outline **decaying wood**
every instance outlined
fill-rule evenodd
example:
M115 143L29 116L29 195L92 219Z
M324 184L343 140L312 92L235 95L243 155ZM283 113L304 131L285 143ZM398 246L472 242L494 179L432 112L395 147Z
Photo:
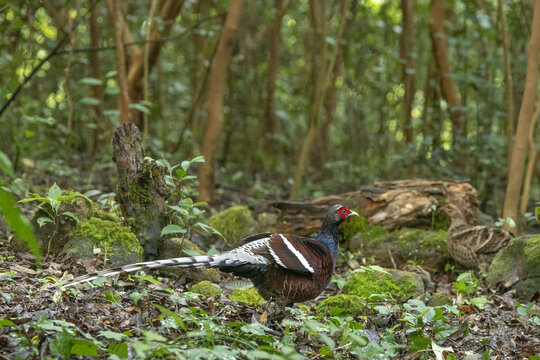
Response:
M382 182L377 182L371 185L363 187L356 191L341 194L322 197L309 202L301 202L281 201L270 204L280 215L281 222L276 225L276 230L304 235L308 235L319 230L321 223L321 217L329 205L339 203L361 211L371 225L380 225L391 231L403 227L431 227L433 212L445 204L452 203L462 210L469 224L477 224L479 201L477 197L477 191L467 181L413 179L409 180Z
M164 179L166 169L154 161L146 158L141 145L141 133L133 123L123 123L116 129L113 141L114 160L118 171L118 182L116 199L120 205L125 218L129 219L129 223L144 249L146 259L152 259L157 258L160 245L161 229L166 225L167 217L167 211L166 202L170 194Z

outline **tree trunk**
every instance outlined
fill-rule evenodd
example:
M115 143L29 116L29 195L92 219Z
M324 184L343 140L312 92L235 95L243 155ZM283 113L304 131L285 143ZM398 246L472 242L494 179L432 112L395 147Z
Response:
M120 205L125 219L133 219L128 221L144 250L145 259L150 260L158 258L161 243L161 230L167 223L167 200L170 196L170 192L165 182L166 169L154 161L148 161L141 146L141 133L133 123L124 123L116 129L113 140L113 159L116 164L118 172L118 182L116 199Z
M504 10L503 0L498 0L498 13L501 29L500 28L503 45L504 57L506 101L507 108L506 111L506 127L507 149L507 156L508 164L510 164L512 152L512 147L514 132L514 120L515 106L512 79L512 72L510 56L510 42L506 24L506 16Z
M93 140L91 154L94 159L101 148L100 139L102 123L103 108L104 90L103 85L94 85L91 87L93 96L95 98L100 102L92 107L95 115L93 135ZM90 45L92 49L98 49L100 46L100 31L97 19L97 4L91 8L89 29L90 31ZM96 79L101 79L101 69L99 55L99 51L90 51L90 60L92 77Z
M447 43L445 39L445 31L444 27L445 17L445 11L444 0L431 0L431 11L430 26L434 57L437 66L438 74L442 96L448 105L450 118L452 122L452 146L459 150L463 149L462 143L464 142L464 116L458 89L452 77L452 73L449 60ZM461 170L464 160L458 162L458 165Z
M512 227L506 220L504 225L507 229L517 232L521 232L521 217L519 213L519 200L523 179L527 148L527 139L532 118L535 98L537 93L539 57L540 51L540 0L535 0L534 5L533 17L531 27L531 37L529 43L526 78L521 107L518 119L514 146L513 147L511 161L509 165L508 178L504 207L504 219L512 219L517 227Z
M162 0L159 5L158 15L165 24L161 33L157 27L151 29L147 39L147 44L141 48L137 48L130 57L129 66L127 73L127 85L130 99L132 103L137 103L144 99L144 88L143 84L145 63L145 49L146 49L148 65L148 72L154 67L160 53L163 43L155 40L160 36L166 38L169 34L176 18L180 12L184 2L183 0ZM132 120L141 128L143 128L143 113L136 109L130 109Z
M529 128L528 140L529 154L527 166L521 199L520 210L520 215L523 216L527 210L529 197L531 188L531 184L534 171L536 165L537 151L535 146L534 137L535 130L537 121L540 114L540 105L537 105L536 109L533 114Z
M122 10L123 5L121 0L108 0L108 2L114 29L114 34L116 54L117 72L117 79L119 90L118 104L119 114L119 123L126 123L132 121L129 111L130 98L129 98L126 74L126 65L125 67L126 60L122 35L124 31L125 22L123 21Z
M412 117L411 113L414 99L415 87L415 63L413 54L414 50L414 0L401 0L403 31L402 29L401 40L400 59L403 64L404 101L404 125L403 127L405 143L409 146L411 146L413 139L413 132ZM410 169L414 169L411 165ZM413 175L413 173L409 173L409 175Z
M238 26L240 20L243 0L231 0L228 13L223 27L217 50L215 55L209 80L209 90L207 102L207 113L206 130L202 147L202 153L206 161L199 167L198 176L200 183L198 190L198 201L212 201L214 197L214 169L213 162L223 123L223 102L225 82L229 62L231 55Z
M308 132L301 149L293 185L289 197L291 199L297 198L309 160L309 154L318 130L321 105L324 99L326 90L326 86L338 54L338 47L342 40L346 19L347 0L342 0L341 7L341 16L336 45L333 56L329 64L326 63L326 55L327 51L326 40L327 31L326 30L326 1L321 0L309 2L313 13L313 26L316 27L319 23L320 29L315 29L314 34L314 46L317 50L319 63L313 65L316 66L315 83L312 108L310 114L310 118Z

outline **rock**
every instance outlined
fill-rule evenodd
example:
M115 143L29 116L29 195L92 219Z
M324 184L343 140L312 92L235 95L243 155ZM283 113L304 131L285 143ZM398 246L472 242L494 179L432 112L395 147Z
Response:
M227 245L234 247L240 245L242 239L258 231L258 225L247 206L234 206L213 215L208 220L208 224L220 232L225 237Z
M221 289L218 285L211 282L207 280L204 280L192 286L190 289L191 292L198 293L203 295L206 297L213 297L218 295L221 293Z
M101 257L105 257L114 266L123 265L142 261L143 250L138 240L129 228L111 220L105 220L93 217L80 223L69 233L67 242L63 248L63 252L72 257L86 259Z
M452 298L448 295L440 293L434 293L428 302L427 305L434 307L439 306L447 305L451 305L453 302Z
M368 299L371 295L376 294L385 295L389 294L393 297L401 296L402 300L412 297L423 295L425 291L423 281L419 275L411 272L391 269L383 269L388 272L376 271L355 272L346 282L344 288L345 293L351 295L356 295L364 299Z
M493 287L499 284L512 289L515 289L517 297L529 300L538 292L540 292L540 235L529 236L522 236L512 239L506 247L497 253L489 268L488 274L486 279L488 286Z
M420 266L418 265L408 264L404 266L402 270L412 272L418 274L422 280L424 284L425 290L430 292L432 294L435 288L435 285L431 279L431 274Z
M379 227L368 227L367 229L354 235L350 240L349 245L349 251L354 252L360 251L363 257L374 257L375 262L381 266L390 267L396 266L401 267L407 264L409 260L421 261L424 268L432 270L437 269L442 269L447 262L451 260L446 244L446 232L443 230L437 230L405 229L389 232Z
M202 255L206 254L189 240L178 238L170 238L163 241L160 251L160 258L164 259L169 258L188 256L192 256L185 253L184 250L190 252L194 251ZM185 276L186 278L195 282L199 282L207 280L213 283L219 283L221 279L220 275L217 269L211 268L193 268L189 269L173 268L165 268L160 271L174 274L177 276Z
M355 316L359 314L366 313L369 309L366 303L365 299L357 295L339 294L340 295L331 296L321 302L316 308L319 313L332 315L334 308L337 308L339 313L343 312L350 315Z
M261 297L256 289L253 287L248 289L237 289L233 290L229 296L229 299L235 301L247 304L248 306L252 306L261 305L267 302Z

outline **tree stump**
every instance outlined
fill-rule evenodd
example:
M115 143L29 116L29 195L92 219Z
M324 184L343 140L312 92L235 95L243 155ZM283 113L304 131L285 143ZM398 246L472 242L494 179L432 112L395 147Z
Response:
M141 146L141 133L133 123L123 123L116 129L113 140L113 160L116 164L118 173L118 182L116 198L126 219L133 230L144 250L145 260L157 259L161 242L161 230L167 223L167 208L166 203L170 193L164 178L166 172L165 168L151 159L145 157L144 151Z
M302 202L280 201L269 204L270 208L279 213L281 222L277 224L275 230L303 235L309 235L318 231L321 224L322 217L329 205L339 203L359 210L371 225L379 225L389 230L393 230L404 227L430 228L437 209L448 203L453 203L463 211L469 224L477 224L478 209L479 203L476 190L467 181L413 179L409 180L378 182L371 185L362 187L356 191L322 197L309 202Z

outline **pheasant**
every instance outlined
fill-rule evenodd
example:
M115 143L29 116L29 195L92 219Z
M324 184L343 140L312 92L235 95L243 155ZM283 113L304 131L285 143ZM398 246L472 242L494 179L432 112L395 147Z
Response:
M198 256L174 258L131 264L84 275L69 282L61 282L57 284L66 287L88 282L101 277L107 277L139 270L168 267L191 268L218 268L222 271L250 279L264 299L274 301L278 304L288 305L297 302L302 302L315 298L325 289L331 278L335 267L338 250L338 226L349 217L358 214L345 206L335 205L330 207L325 216L319 234L311 238L279 233L265 233L253 235L244 239L244 244L232 250L211 256Z
M505 247L513 236L509 231L498 227L476 226L468 225L463 214L459 208L452 204L448 204L442 208L451 218L451 224L447 232L447 246L450 254L456 262L468 268L475 269L486 270L498 251Z

